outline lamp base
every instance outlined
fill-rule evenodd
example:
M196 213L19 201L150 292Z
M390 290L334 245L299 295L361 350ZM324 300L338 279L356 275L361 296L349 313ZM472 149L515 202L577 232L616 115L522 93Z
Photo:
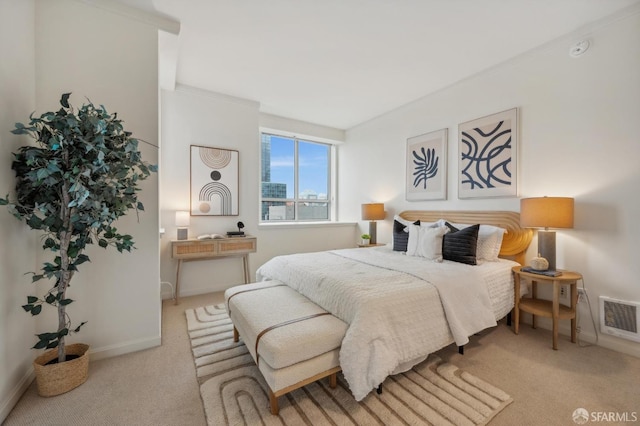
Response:
M540 230L538 233L538 251L539 255L547 260L549 264L549 270L556 271L556 232L552 231Z
M370 244L376 244L377 242L377 223L374 221L370 221L369 224L369 234L371 238L370 239Z
M177 231L177 240L187 240L188 238L188 228L178 228Z

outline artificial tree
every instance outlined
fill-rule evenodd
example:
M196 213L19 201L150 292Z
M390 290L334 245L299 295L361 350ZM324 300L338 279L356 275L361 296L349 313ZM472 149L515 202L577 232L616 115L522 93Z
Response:
M145 209L138 199L139 183L156 171L156 167L142 160L137 139L124 129L116 114L109 114L103 105L96 107L90 102L81 106L76 112L69 102L70 93L62 94L59 111L43 113L39 118L31 114L29 126L17 122L12 133L19 135L28 135L36 141L35 145L22 146L14 156L12 167L16 174L15 199L0 198L0 205L7 205L12 214L33 229L41 231L44 250L55 252L53 261L44 263L39 273L33 273L32 282L47 279L53 281L53 285L44 296L28 296L23 309L33 315L39 315L45 303L57 308L58 327L55 331L38 334L34 349L49 349L57 347L58 363L66 361L65 337L70 333L79 331L86 322L82 322L73 329L65 308L74 301L67 297L67 291L78 266L90 260L85 251L88 245L97 244L104 249L113 245L119 252L130 251L135 246L131 235L120 234L113 223L130 210L140 211Z

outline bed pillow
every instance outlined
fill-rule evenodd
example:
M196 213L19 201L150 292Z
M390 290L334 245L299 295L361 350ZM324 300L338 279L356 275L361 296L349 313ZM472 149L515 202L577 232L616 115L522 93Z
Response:
M443 237L448 230L447 228L432 225L428 227L414 224L408 225L409 235L406 254L409 256L415 256L438 262L442 262L443 258L442 253Z
M477 258L488 261L498 261L504 234L507 231L503 228L488 225L480 225L478 236L478 242L476 254Z
M444 259L466 264L473 265L477 265L477 259L476 255L478 236L480 225L473 225L459 230L448 222L444 224L450 231L443 236L442 254Z
M393 251L399 251L406 252L409 234L407 233L409 232L407 226L412 224L416 225L429 226L439 225L439 222L422 222L419 220L412 222L408 220L404 219L398 215L394 215L393 238Z
M479 229L478 236L476 254L477 261L498 261L504 233L508 232L504 228L488 225L481 224ZM462 229L469 227L469 224L449 223L442 219L438 222L442 226L446 226L447 223L455 228Z
M407 226L412 223L401 219L394 219L393 232L393 251L399 251L406 252L407 250L408 239L409 237ZM421 225L419 220L413 223L416 225Z

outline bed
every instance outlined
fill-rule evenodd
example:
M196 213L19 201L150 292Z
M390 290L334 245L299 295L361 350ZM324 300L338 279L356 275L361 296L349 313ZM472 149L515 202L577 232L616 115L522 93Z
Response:
M356 400L361 400L373 389L377 388L387 376L405 371L424 360L429 354L453 343L463 346L473 334L493 326L515 306L511 268L521 262L532 237L532 231L520 228L518 212L431 211L405 211L394 219L394 243L384 247L348 249L280 256L273 258L257 270L257 281L278 280L297 291L347 324L348 328L340 349L340 366ZM487 248L487 242L496 245L493 257L482 258L478 255L476 264L466 261L451 261L451 252L441 262L429 251L440 244L444 251L461 241L466 251L472 250L475 254ZM475 232L477 244L470 248L465 246L467 236ZM403 252L402 240L406 233L408 248ZM487 239L496 233L499 228L499 241Z

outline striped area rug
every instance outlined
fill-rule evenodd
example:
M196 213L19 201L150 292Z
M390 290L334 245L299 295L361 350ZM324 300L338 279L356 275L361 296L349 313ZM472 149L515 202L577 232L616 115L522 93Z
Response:
M232 324L222 304L186 310L187 322L202 400L209 425L326 425L481 425L486 424L513 400L509 395L484 381L432 355L427 360L404 373L388 377L383 384L382 395L372 392L361 402L357 402L352 396L344 379L339 374L337 388L331 389L326 378L279 398L280 414L276 416L270 415L267 385L242 341L234 343Z

